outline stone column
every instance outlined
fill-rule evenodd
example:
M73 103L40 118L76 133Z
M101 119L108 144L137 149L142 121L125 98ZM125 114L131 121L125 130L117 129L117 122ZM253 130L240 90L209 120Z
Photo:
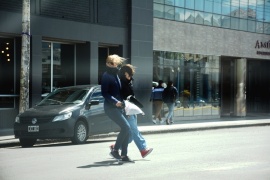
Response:
M246 65L247 63L246 59L241 58L243 59L238 59L236 62L236 87L237 89L236 94L235 111L235 115L238 116L242 117L246 116Z

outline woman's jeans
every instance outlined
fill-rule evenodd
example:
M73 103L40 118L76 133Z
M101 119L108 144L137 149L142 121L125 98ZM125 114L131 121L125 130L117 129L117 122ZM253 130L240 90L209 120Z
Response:
M117 137L116 142L114 148L116 150L122 149L121 152L121 156L127 156L127 150L129 138L131 130L130 126L126 118L122 112L122 109L118 108L104 108L106 115L118 125L121 129Z
M143 138L139 130L138 131L137 120L137 115L129 115L127 118L129 124L131 129L131 135L129 139L129 143L133 142L131 141L133 140L140 151L146 149L147 146L146 143L145 139Z
M174 107L175 103L166 103L168 107L169 112L168 110L168 112L167 119L171 121L172 121L172 119L174 112Z

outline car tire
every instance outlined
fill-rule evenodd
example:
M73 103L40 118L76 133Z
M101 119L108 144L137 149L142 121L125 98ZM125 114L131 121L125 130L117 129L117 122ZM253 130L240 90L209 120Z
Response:
M22 147L31 147L36 143L37 139L31 138L19 138L20 143Z
M88 135L86 123L82 121L78 121L75 126L74 131L74 135L72 139L72 143L75 144L81 144L85 143L88 138Z

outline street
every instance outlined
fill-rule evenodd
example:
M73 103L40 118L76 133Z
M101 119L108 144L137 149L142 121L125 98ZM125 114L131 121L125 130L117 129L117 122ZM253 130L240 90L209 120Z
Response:
M213 130L157 134L145 135L148 145L154 148L152 154L143 159L134 143L130 144L129 149L129 155L136 163L125 163L119 166L109 155L109 145L113 144L116 137L111 137L102 139L88 140L87 144L81 145L73 145L68 142L63 142L40 144L32 148L6 147L0 149L0 180L35 180L44 179L48 180L103 179L189 179L240 179L251 180L255 179L266 180L270 180L270 145L269 141L270 133L270 126L263 126L261 127L254 127L236 128Z

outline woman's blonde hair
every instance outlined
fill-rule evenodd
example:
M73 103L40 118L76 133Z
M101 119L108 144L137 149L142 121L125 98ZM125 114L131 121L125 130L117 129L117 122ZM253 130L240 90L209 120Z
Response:
M126 59L115 54L111 55L109 55L106 60L106 64L109 65L111 65L116 64L117 66L123 64L123 63Z

